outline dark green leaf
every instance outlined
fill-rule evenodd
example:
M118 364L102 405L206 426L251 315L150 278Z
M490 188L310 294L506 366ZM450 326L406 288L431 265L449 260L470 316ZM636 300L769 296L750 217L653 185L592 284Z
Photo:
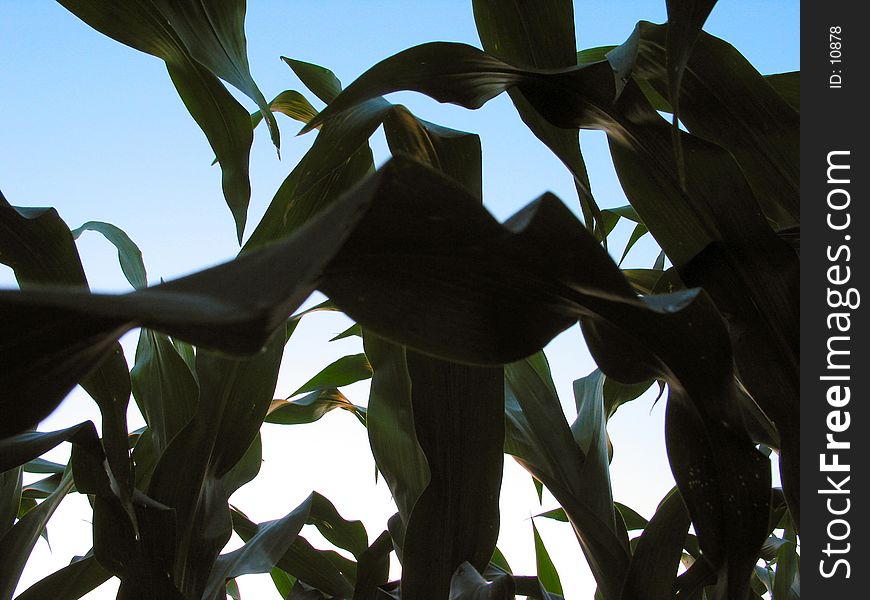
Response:
M503 571L508 574L512 574L512 570L506 558L503 554L497 546L493 553L493 555L489 563L496 566Z
M379 471L383 476L389 487L403 523L407 522L416 502L430 482L430 472L427 460L418 439L411 395L412 391L405 349L400 346L387 342L368 332L363 330L365 352L373 368L367 416L369 442ZM405 533L399 539L400 546Z
M389 556L393 549L392 536L385 530L368 548L359 555L358 573L354 591L353 600L376 600L378 596L378 587L388 582L390 562Z
M283 424L304 424L316 421L332 410L338 408L351 412L362 424L366 425L367 408L352 404L340 391L333 389L312 392L297 400L291 401L280 399L273 400L268 411L265 421L270 423Z
M667 0L668 24L666 61L668 84L668 94L673 110L673 128L677 167L681 174L681 181L685 180L684 161L682 155L682 147L678 124L681 117L680 106L680 97L683 77L695 43L707 18L715 5L717 0Z
M252 138L249 115L219 81L219 77L232 84L256 102L268 122L273 142L279 147L279 133L274 115L269 111L267 102L251 77L247 59L244 32L245 1L201 3L194 0L178 2L166 0L136 0L122 4L98 2L94 0L59 0L61 4L95 29L124 44L163 59L182 100L207 137L222 167L224 194L235 219L239 241L243 233L250 193L248 173L248 159Z
M61 483L53 493L25 515L0 538L0 600L11 600L20 576L34 546L60 502L73 487L72 471L67 471L64 475Z
M227 484L232 480L244 482L232 470L245 457L258 433L274 393L284 342L283 332L277 330L262 353L249 359L230 359L202 349L196 355L196 370L199 379L200 397L195 416L170 443L156 467L149 485L149 495L158 502L175 509L178 526L174 557L174 574L182 593L200 596L214 561L230 537L231 525L227 497L232 491ZM255 468L259 468L259 461L255 460Z
M11 528L18 517L22 493L22 471L19 467L6 470L0 470L0 539Z
M253 132L250 115L212 74L193 61L167 64L169 75L187 109L205 134L221 168L221 180L224 197L234 219L237 238L240 244L245 228L251 193L249 166L250 151L253 140Z
M456 570L451 579L449 591L449 600L512 600L515 596L515 588L513 578L509 575L504 575L497 577L491 582L486 581L471 563L463 562Z
M640 537L634 552L622 594L623 600L670 600L673 596L673 590L682 553L684 539L690 524L690 519L684 503L678 491L674 489L662 502Z
M92 443L98 439L95 427L89 420L71 427L51 432L27 432L5 438L0 439L0 473L32 461L63 442L71 441L79 443Z
M429 466L430 481L414 506L407 523L403 544L402 591L410 597L440 599L449 593L451 577L459 565L466 561L483 570L492 556L498 535L499 517L499 494L501 483L504 439L503 416L504 382L501 368L472 367L436 359L407 350L407 371L411 382L411 399L418 440Z
M111 336L137 319L230 351L255 351L320 280L320 287L355 320L387 337L453 359L479 363L507 361L530 353L580 317L593 354L604 372L622 381L643 381L653 377L666 378L671 387L669 449L673 468L682 492L696 468L717 485L683 495L691 508L710 502L719 507L698 529L701 545L712 560L723 560L726 552L736 573L757 552L766 536L769 466L740 428L741 414L734 402L730 347L724 324L707 297L695 291L638 299L609 257L555 198L546 196L501 226L462 187L406 159L398 158L296 235L227 264L169 283L119 297L43 291L1 292L5 315L20 327L23 315L74 319L99 335ZM739 485L737 465L752 485L738 502L726 502L727 493ZM558 494L551 480L539 477L571 515L582 511L568 494ZM40 343L28 328L29 335L25 344ZM764 514L764 523L758 529L754 515ZM754 516L736 519L737 509ZM256 307L249 306L251 296L261 299ZM67 333L68 344L81 338ZM694 462L703 455L710 459L702 464ZM26 352L11 353L18 361ZM763 486L765 498L755 497ZM458 334L466 342L457 347Z
M628 531L637 530L646 528L648 521L638 513L629 507L615 501L614 506L622 518Z
M270 572L289 549L308 518L313 500L313 496L309 496L302 504L280 519L263 523L256 526L256 533L245 540L245 544L239 549L220 556L216 561L203 594L202 598L213 598L225 584L227 580L241 575Z
M45 498L55 491L60 484L63 476L59 474L54 474L42 479L22 486L21 495L26 498L41 499Z
M76 600L100 586L110 578L111 574L98 563L90 552L87 556L74 558L71 564L55 572L34 584L17 596L15 600L43 600L47 598L54 600Z
M40 285L61 285L87 289L87 282L72 235L67 226L53 209L15 209L0 194L0 226L4 234L0 239L0 261L11 266L22 289ZM126 412L130 395L130 381L126 362L121 345L104 341L105 346L96 343L97 352L104 350L107 354L100 365L89 374L83 372L76 380L94 398L102 414L103 443L112 474L117 483L118 494L128 513L133 514L129 501L132 485L132 477L127 438ZM6 396L5 392L0 398L0 407L11 400L16 403L16 410L3 411L9 415L13 433L34 425L40 416L41 407L19 402L21 398L29 398L27 394ZM43 364L37 361L26 367L20 375L35 377L30 381L18 379L24 386L47 386L37 373ZM61 366L69 359L59 352L55 358ZM27 424L16 423L16 419L22 419ZM59 393L49 387L48 393ZM19 374L14 372L11 377L16 378Z
M335 341L346 338L355 336L360 337L362 336L362 330L358 324L354 324L344 331L330 339L329 341Z
M538 578L546 591L563 595L562 587L560 578L533 520L532 522L536 560L537 572Z
M275 112L279 112L302 123L306 123L315 116L317 112L303 95L294 90L285 90L276 96L269 104L271 111ZM251 115L252 127L255 128L263 119L261 111L257 111Z
M614 513L609 470L610 454L608 437L606 428L607 416L604 395L605 376L597 369L588 376L574 381L573 386L577 417L571 428L572 434L584 456L579 485L587 488L586 501L587 505L606 522L614 522Z
M563 508L556 508L533 516L537 517L541 517L551 519L562 522L569 522L568 517Z
M63 473L65 466L54 462L39 458L27 462L23 466L23 471L30 473Z
M262 441L259 432L254 438L250 445L242 457L230 470L222 479L224 487L229 497L237 490L254 479L258 475L263 461L262 454Z
M573 2L569 0L544 0L531 4L518 3L511 0L474 0L473 5L475 21L482 46L487 51L513 65L541 69L557 69L577 65ZM593 196L585 164L580 150L578 133L553 126L519 90L510 90L509 94L522 120L529 128L565 165L573 175L585 222L590 230L596 230L602 240L606 238L600 223L601 214Z
M776 568L772 596L773 600L800 600L800 556L798 552L797 539L793 526L789 523L784 532L784 543L776 553Z
M288 574L280 568L274 568L269 572L277 591L282 599L283 599L288 597L297 579Z
M609 64L599 63L556 73L517 68L462 44L433 43L409 49L376 65L344 91L308 127L321 123L372 97L405 88L423 92L438 100L475 108L506 89L516 86L554 124L565 127L600 128L608 131L617 171L632 203L685 279L709 289L721 311L732 318L738 368L754 399L784 430L782 472L793 513L798 514L798 434L794 406L797 378L797 256L772 232L740 167L728 151L697 136L682 134L687 176L682 182L675 161L671 128L655 112L632 81L627 81L618 102L614 102L614 76ZM686 493L684 497L694 512L701 507ZM717 186L708 186L708 177L716 177ZM758 529L753 544L763 542ZM733 400L720 404L734 410ZM786 122L786 131L794 132L792 125ZM640 378L623 375L626 381ZM777 96L770 102L783 104ZM791 153L795 146L786 144Z
M445 174L464 186L474 197L482 199L482 175L480 138L475 134L467 133L446 128L416 118L404 107L399 105L392 108L386 115L383 124L389 148L393 155L404 154Z
M371 378L372 368L365 354L361 353L340 358L329 365L290 395L290 397L327 388L338 388Z
M794 71L785 73L773 74L765 76L765 79L772 88L791 106L798 112L800 109L800 71Z
M281 58L294 72L297 76L319 99L328 105L341 91L342 87L340 82L331 70L314 64L288 58L282 56Z
M78 239L84 231L95 231L101 234L116 247L119 261L122 271L130 284L137 289L147 288L147 276L141 252L138 247L123 230L109 223L94 221L89 221L71 232L74 239Z
M610 498L609 486L605 485L603 490L584 485L583 475L585 455L574 439L559 402L545 356L542 352L524 361L507 365L505 369L506 383L505 409L507 425L505 451L515 456L522 465L545 484L564 508L565 519L571 521L597 582L616 597L629 562L627 537L618 534L612 505L605 505L604 501ZM596 495L592 502L603 511L598 513L586 503L589 493ZM558 509L550 518L559 518Z
M189 367L165 334L143 328L140 332L135 364L131 372L132 388L137 404L151 431L158 453L162 453L173 439L188 423L196 412L199 394L199 389Z
M341 597L350 597L354 591L351 584L323 552L316 550L302 537L297 535L279 558L276 564L280 569L306 583L334 596ZM253 523L238 511L232 510L233 527L243 540L250 540L259 532L259 526Z
M237 583L235 579L230 579L232 580L227 581L225 589L226 594L234 600L241 600L241 594Z
M766 215L782 228L799 222L797 195L799 182L798 159L799 116L783 97L774 90L769 80L765 80L737 50L722 40L702 32L696 42L683 72L680 95L680 119L691 132L726 148L734 157L744 173ZM640 23L636 35L640 36L637 63L633 68L636 77L644 80L662 94L667 94L668 83L666 45L670 43L669 27Z

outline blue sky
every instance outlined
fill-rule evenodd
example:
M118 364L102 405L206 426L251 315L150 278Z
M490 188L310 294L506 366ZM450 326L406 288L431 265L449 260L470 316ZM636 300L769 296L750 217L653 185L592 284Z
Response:
M13 205L56 207L71 228L90 220L108 221L123 228L142 249L152 284L231 258L237 252L233 223L220 191L220 177L205 139L176 95L161 61L123 46L91 30L57 4L46 0L0 0L0 188ZM249 0L247 25L249 56L253 74L267 98L287 89L304 89L278 57L282 55L328 66L346 85L377 61L408 47L436 39L478 44L469 1L327 1ZM277 431L268 439L263 478L233 499L256 519L276 518L314 488L332 498L343 512L366 521L375 536L390 512L383 486L375 488L364 436L352 419L336 414L311 427ZM502 96L475 112L405 93L390 97L429 121L482 135L485 204L502 220L545 191L554 191L577 213L577 201L569 173L523 126L508 100ZM724 0L715 9L705 29L730 41L764 74L799 69L799 2L795 0ZM616 450L613 467L614 495L649 516L671 483L664 458L661 405L651 410L651 397L621 409L610 430ZM575 2L578 49L622 42L640 20L665 21L665 0L596 0ZM289 345L276 397L288 393L333 359L359 350L357 342L325 343L348 324L339 317L324 314L305 322ZM300 125L279 115L283 142L280 162L264 131L257 132L251 163L253 191L247 234L252 231L276 189L311 143L312 136L294 137ZM505 554L523 571L534 570L528 517L536 504L528 478L514 469L506 474L514 506L503 505ZM572 328L547 348L567 413L572 414L571 381L593 369L578 329ZM59 535L52 553L40 547L24 580L31 582L68 562L70 553L87 551L87 514L74 506L57 518L75 520L79 529ZM602 207L626 204L614 176L602 134L584 132L581 138L595 194ZM93 289L126 291L113 249L95 233L84 235L78 245ZM589 597L589 577L575 568L583 560L570 534L550 523L539 524L562 572L568 597ZM88 401L76 395L46 425L52 428L96 416ZM292 485L279 480L285 456L321 455L318 465L299 465ZM627 266L648 266L654 258L652 243L644 243L628 257ZM259 500L258 482L279 498L272 505ZM387 158L384 142L378 136L374 145L380 163ZM354 401L365 403L365 385L350 389ZM12 286L10 271L0 267L0 286ZM125 338L128 360L132 362L136 336ZM374 508L355 509L361 493ZM106 589L91 598L112 597ZM280 458L269 462L269 449Z

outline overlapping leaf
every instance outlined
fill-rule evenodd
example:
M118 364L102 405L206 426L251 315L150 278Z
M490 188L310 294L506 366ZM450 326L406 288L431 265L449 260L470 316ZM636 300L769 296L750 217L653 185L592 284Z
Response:
M58 0L62 5L93 28L128 46L163 59L166 63L170 76L187 108L204 132L222 167L224 195L235 219L237 235L240 241L244 230L250 196L248 161L253 136L249 114L225 88L218 78L225 80L250 97L259 107L268 124L273 142L279 147L279 134L277 124L266 100L251 76L247 58L244 30L245 4L244 0L216 1L185 0L180 2L168 0L138 0L122 3L109 3L92 0Z
M564 508L565 519L570 520L595 578L607 598L617 598L629 563L628 539L617 527L607 475L594 467L597 460L595 456L588 457L574 439L559 402L545 356L539 353L528 359L505 366L506 385L505 408L507 427L505 451L515 456L521 464L546 486Z
M60 502L73 487L72 471L67 471L64 475L62 482L53 493L25 515L0 538L0 599L5 600L11 600L16 586L33 547L36 543L49 520L57 508Z
M667 378L672 390L671 403L695 421L680 434L701 444L715 436L715 446L695 455L671 457L682 491L695 467L718 485L684 495L691 508L707 501L720 508L698 529L703 548L742 556L755 553L766 535L756 540L752 521L744 518L745 529L725 528L730 513L751 507L726 502L726 489L737 483L733 463L753 465L754 448L735 426L727 436L720 430L740 417L733 402L728 339L719 315L705 297L694 292L638 300L613 263L562 204L546 195L503 225L496 223L464 188L408 160L398 158L294 236L230 263L166 284L115 298L72 291L37 290L0 293L11 326L21 313L70 315L102 338L114 339L115 333L138 322L229 351L256 351L316 284L354 319L389 338L456 360L484 363L505 362L533 352L578 318L583 318L590 346L603 371L625 381L639 381L653 376ZM43 341L31 335L16 342L38 353ZM81 373L93 364L71 353ZM59 399L42 397L43 406L50 407ZM697 456L710 456L709 463L696 464ZM765 465L749 466L750 475Z

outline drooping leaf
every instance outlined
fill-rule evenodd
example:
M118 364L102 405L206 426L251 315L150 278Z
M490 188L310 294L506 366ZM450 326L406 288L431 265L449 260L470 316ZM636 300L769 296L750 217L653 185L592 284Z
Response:
M238 238L242 237L250 194L248 163L252 134L248 112L238 103L220 82L218 78L225 80L247 95L257 104L268 123L273 143L279 147L279 134L276 120L262 94L250 74L244 32L245 2L241 0L225 2L186 0L179 2L164 0L136 0L122 4L98 2L94 0L58 0L62 5L93 28L126 45L163 59L182 100L207 137L222 167L224 194L235 219Z
M496 577L493 581L489 582L481 576L474 566L467 562L463 562L456 570L451 579L449 591L449 600L512 600L515 596L515 587L513 579L509 574Z
M53 473L51 474L63 473L65 466L54 462L39 458L27 462L23 466L23 471L30 473Z
M64 442L71 441L79 443L93 443L98 439L95 427L90 421L88 421L60 430L49 432L43 432L31 431L0 439L0 473L25 464L44 454L55 447Z
M62 480L62 475L54 474L47 477L28 484L23 485L21 491L21 498L44 499L56 490Z
M85 223L71 232L74 239L78 239L84 231L95 231L101 234L116 247L121 268L128 282L136 289L141 289L147 287L147 276L141 251L123 230L111 224L97 221L90 221Z

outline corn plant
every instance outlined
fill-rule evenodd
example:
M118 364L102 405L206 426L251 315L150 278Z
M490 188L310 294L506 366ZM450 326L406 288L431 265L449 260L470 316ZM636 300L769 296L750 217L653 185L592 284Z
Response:
M69 493L87 494L93 508L93 550L17 597L77 599L113 576L121 580L118 599L214 600L237 594L234 577L270 572L283 598L557 598L562 592L553 568L540 568L537 576L514 575L497 548L502 462L510 454L562 507L545 515L571 524L604 600L799 598L798 295L798 72L763 76L732 46L702 30L714 0L669 0L667 24L640 23L623 44L576 51L572 2L471 2L482 48L443 42L424 43L384 59L344 89L329 68L284 57L309 92L282 91L269 103L250 75L244 37L245 1L58 0L88 25L119 42L163 60L179 96L211 144L241 244L250 196L249 155L255 127L264 122L276 147L280 144L276 112L300 121L317 139L285 180L234 261L151 286L137 245L118 227L94 221L72 231L53 209L15 207L0 196L0 261L13 269L20 289L0 291L2 334L0 387L0 599L11 599L26 560L59 502ZM316 492L277 521L256 524L228 503L231 494L259 473L262 423L309 423L336 407L353 412L367 431L377 468L391 489L397 512L375 540ZM501 224L483 208L479 136L427 122L383 97L406 89L473 110L506 92L525 125L561 160L574 177L583 223L554 195L545 194ZM649 521L615 501L610 487L608 419L654 384L667 389L666 440L675 486ZM329 365L290 401L272 401L284 347L305 313L296 310L317 289L330 299L313 310L341 310L357 323L347 334L362 336L365 352ZM542 346L578 321L599 368L574 383L578 418L567 423ZM115 245L133 292L118 295L90 293L74 240L85 231L98 231ZM629 207L601 210L592 192L579 145L579 129L604 130ZM621 218L636 223L630 244L649 231L663 252L649 269L620 269L607 252L607 238ZM34 429L77 384L100 406L102 438L90 421L53 433ZM368 139L382 125L393 158L376 171ZM337 388L371 376L368 406L354 406ZM307 522L351 556L315 549L299 533ZM134 327L141 330L132 369L117 340ZM63 441L74 445L69 465L39 458ZM148 426L129 432L125 412L132 396ZM260 108L252 116L224 86L236 87ZM778 455L783 489L771 488L771 451ZM402 565L400 581L389 581L389 556L395 551ZM44 473L46 478L22 491L22 473ZM233 530L246 542L239 550L223 552ZM305 96L310 92L327 106L318 113Z

